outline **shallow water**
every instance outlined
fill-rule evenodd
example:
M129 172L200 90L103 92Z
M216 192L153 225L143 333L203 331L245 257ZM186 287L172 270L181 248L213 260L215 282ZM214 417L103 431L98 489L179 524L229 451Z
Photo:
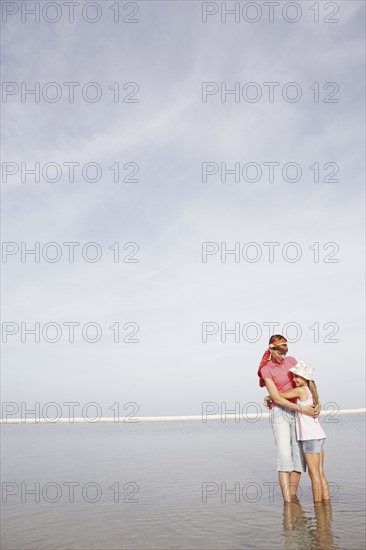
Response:
M140 549L279 549L365 549L365 415L351 415L320 419L327 434L325 453L325 470L333 492L331 505L313 505L308 474L303 474L300 486L300 505L284 506L277 481L275 466L275 449L270 422L263 419L257 422L212 421L205 423L199 421L127 424L2 425L3 452L2 467L2 548L6 550L81 549L85 550Z

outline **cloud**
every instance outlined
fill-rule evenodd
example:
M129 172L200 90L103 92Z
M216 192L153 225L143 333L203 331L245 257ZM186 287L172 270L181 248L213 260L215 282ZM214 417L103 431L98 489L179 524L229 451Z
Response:
M65 94L65 82L98 82L103 90L102 100L94 104L81 99L69 104L66 94L58 103L20 101L16 95L3 105L5 126L4 161L27 164L57 162L64 168L59 182L21 182L18 174L3 186L3 240L41 249L39 264L31 255L22 263L20 252L3 263L4 320L27 324L57 322L64 328L60 343L20 343L20 332L10 338L6 348L5 394L9 400L66 399L71 390L79 402L100 398L106 403L118 399L122 388L127 401L138 395L144 414L198 414L202 400L221 399L260 400L255 370L268 340L269 321L281 330L290 322L300 325L301 335L290 352L319 366L319 377L325 399L339 402L342 407L364 406L363 386L351 387L343 375L345 364L352 364L356 377L363 376L361 300L362 292L361 235L364 144L360 68L363 58L362 3L342 2L338 25L313 24L309 13L298 23L221 24L219 18L201 24L200 5L158 2L141 5L139 25L112 25L105 18L98 24L60 22L52 27L44 22L36 25L13 21L4 27L5 81L35 83L59 82ZM229 89L238 83L258 82L264 96L257 104L230 96L222 103L220 92L202 103L202 82L214 82ZM94 321L104 330L100 343L90 344L80 337L71 345L63 323L73 320L83 324ZM138 82L140 103L114 103L110 87L113 83ZM225 163L228 170L240 162L240 182L230 173L224 183L220 173L201 182L202 162ZM139 324L139 344L114 344L112 324L119 321L123 337L130 330L122 328L128 321ZM138 183L114 182L110 165L119 161L121 172L128 161L139 164ZM104 177L94 184L81 179L81 168L90 161L99 163ZM131 250L123 245L137 242L139 263L114 262L115 243L120 243L121 261ZM285 100L281 92L287 82L299 82L303 95L297 104ZM83 258L83 246L96 241L103 254L96 264ZM263 172L258 182L244 181L243 166L255 162ZM301 167L301 180L294 183L283 178L286 163L295 162ZM57 242L63 254L55 264L41 256L50 242ZM324 98L333 88L322 88L328 82L339 83L338 103L323 103ZM220 330L202 343L203 322L216 323ZM240 323L239 343L232 334L222 343L222 326L231 329ZM280 82L273 103L268 102L266 82ZM80 162L73 184L63 163L72 161ZM202 243L214 243L215 253L202 262ZM77 242L75 263L69 263L67 242ZM277 162L275 182L268 181L268 162ZM314 102L313 82L319 82L320 102ZM274 262L269 262L269 243L274 243ZM257 262L250 260L256 251L261 254ZM227 254L237 246L240 255ZM288 332L296 340L295 325ZM340 181L325 182L327 175ZM298 262L290 260L300 250ZM337 375L329 382L329 370ZM258 342L253 336L258 325ZM313 179L319 169L319 183Z

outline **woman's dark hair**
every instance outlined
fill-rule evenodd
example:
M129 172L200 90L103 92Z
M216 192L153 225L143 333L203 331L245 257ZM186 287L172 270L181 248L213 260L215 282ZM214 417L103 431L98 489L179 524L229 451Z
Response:
M273 341L282 339L286 340L286 339L283 335L275 334L277 335L272 335L269 340L269 344L272 344Z

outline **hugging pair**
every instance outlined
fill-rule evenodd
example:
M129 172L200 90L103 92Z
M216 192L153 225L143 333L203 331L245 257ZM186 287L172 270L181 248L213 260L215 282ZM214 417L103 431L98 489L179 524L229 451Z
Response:
M286 356L288 349L286 338L281 335L273 335L270 339L268 348L264 354L258 370L259 382L262 387L266 386L269 394L264 401L265 406L271 409L271 420L277 451L277 467L282 494L285 502L293 502L298 500L296 494L302 471L306 471L307 464L312 484L312 490L314 502L329 500L329 486L323 469L324 457L323 447L326 436L318 420L320 405L313 374L314 369L311 365Z

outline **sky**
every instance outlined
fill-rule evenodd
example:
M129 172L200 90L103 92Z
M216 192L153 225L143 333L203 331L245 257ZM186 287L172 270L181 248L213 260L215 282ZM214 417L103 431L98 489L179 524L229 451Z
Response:
M65 2L40 3L38 22L28 11L36 9L34 2L3 2L2 36L2 398L15 412L54 402L67 417L67 402L75 402L79 414L88 403L97 403L103 416L111 416L115 402L124 411L133 403L140 416L200 414L205 403L252 412L261 407L265 391L258 386L257 368L272 332L286 335L289 341L289 355L313 364L321 402L340 409L365 407L364 304L364 3L358 1L318 2L319 14L309 8L313 2L279 3L270 22L268 8L263 2L238 2L236 15L225 14L225 2L181 1L119 2L108 1L76 4L72 23ZM30 172L39 162L39 179ZM24 93L38 87L40 96Z

